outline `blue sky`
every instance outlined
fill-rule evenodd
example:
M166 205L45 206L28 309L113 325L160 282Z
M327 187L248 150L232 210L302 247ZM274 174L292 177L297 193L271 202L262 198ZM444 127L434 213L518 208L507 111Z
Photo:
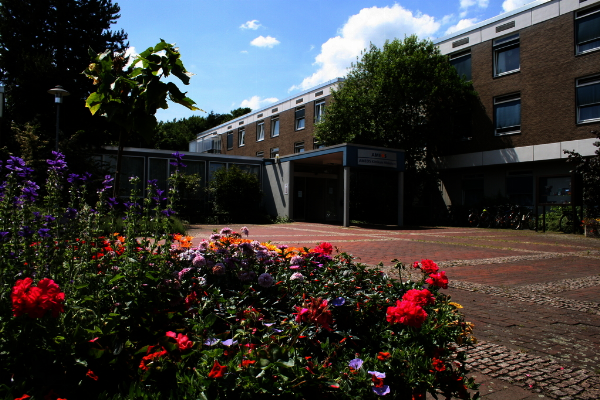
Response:
M405 0L400 2L355 0L336 1L318 0L287 1L283 0L170 0L112 0L121 6L121 17L113 28L127 31L132 52L140 52L163 39L179 46L184 64L193 75L189 86L179 85L203 110L224 113L241 106L257 109L334 78L344 76L348 67L371 42L380 47L387 39L402 38L406 35L416 34L421 38L434 39L526 4L529 0ZM169 110L160 110L157 116L161 121L207 114L200 112L192 112L176 104L170 104Z

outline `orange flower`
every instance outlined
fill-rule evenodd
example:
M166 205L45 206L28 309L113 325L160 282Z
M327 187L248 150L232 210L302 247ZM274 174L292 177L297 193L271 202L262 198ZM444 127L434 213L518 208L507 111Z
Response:
M208 375L209 378L221 378L224 376L226 369L227 371L227 366L223 366L219 364L217 360L215 360L212 368Z
M246 367L255 363L257 362L254 360L243 360L239 367Z
M392 355L388 352L379 352L377 356L378 360L383 361L384 361L390 358L391 356Z

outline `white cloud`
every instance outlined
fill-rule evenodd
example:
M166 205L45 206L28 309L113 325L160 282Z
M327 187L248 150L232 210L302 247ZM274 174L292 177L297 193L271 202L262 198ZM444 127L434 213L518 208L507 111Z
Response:
M531 2L531 0L506 0L502 3L502 7L505 12L507 12L511 11Z
M247 50L243 50L239 52L243 54L248 54L248 51Z
M473 18L469 19L462 19L455 25L451 26L446 30L445 34L447 35L461 30L469 27L473 25L477 22L477 18Z
M253 96L249 99L246 99L241 102L240 107L248 107L254 110L258 109L264 106L278 101L278 99L276 98L268 98L262 99L258 96Z
M251 45L259 47L266 47L271 48L276 45L280 43L277 39L270 36L264 37L261 35L250 42Z
M306 78L298 85L293 86L288 90L307 89L331 79L346 75L348 67L354 62L361 51L369 47L369 42L381 47L387 39L392 40L396 38L403 39L405 35L415 34L422 38L432 36L440 27L440 23L428 15L419 13L415 14L399 5L397 4L390 7L375 7L362 9L358 14L351 16L345 24L338 32L338 36L331 38L321 46L321 52L316 56L314 65L318 68L316 72Z
M250 20L252 21L248 21L240 26L241 29L247 29L256 30L260 27L262 26L259 22L258 20Z
M489 0L460 0L460 8L465 9L469 8L476 5L480 8L487 8L489 4Z

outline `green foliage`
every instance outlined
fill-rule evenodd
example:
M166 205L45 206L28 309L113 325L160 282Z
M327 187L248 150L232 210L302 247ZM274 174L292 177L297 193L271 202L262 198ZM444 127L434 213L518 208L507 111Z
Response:
M402 149L406 150L406 171L418 171L431 167L431 159L440 153L447 144L457 140L464 134L465 116L469 115L471 105L475 97L471 84L463 80L431 41L420 41L413 35L402 40L387 41L381 49L372 45L352 67L346 79L332 95L333 101L328 105L323 122L317 125L315 136L319 142L330 145L346 142Z
M87 63L89 47L122 51L128 47L127 34L123 31L110 31L111 25L118 21L120 8L110 0L7 0L0 2L0 80L6 87L6 106L0 143L7 144L12 152L19 151L18 145L9 135L11 123L16 123L20 127L27 123L40 126L39 134L41 142L48 142L53 149L56 118L56 108L52 96L45 92L56 85L63 85L71 94L61 106L61 115L69 118L61 118L60 128L63 133L61 140L65 140L81 130L86 131L85 139L78 143L79 154L85 146L108 144L112 138L107 124L95 121L82 105L82 101L94 90L91 82L79 73Z
M595 151L595 156L585 158L575 151L564 150L565 154L568 154L568 162L573 163L573 172L581 176L583 185L583 197L586 213L585 217L589 217L596 218L600 216L600 129L589 132L595 135L598 141L593 144L598 148Z
M259 179L256 175L243 171L239 167L232 165L227 169L223 168L216 171L211 182L209 184L209 192L211 197L213 214L223 214L228 221L236 222L247 221L253 222L258 216L259 208L262 195Z

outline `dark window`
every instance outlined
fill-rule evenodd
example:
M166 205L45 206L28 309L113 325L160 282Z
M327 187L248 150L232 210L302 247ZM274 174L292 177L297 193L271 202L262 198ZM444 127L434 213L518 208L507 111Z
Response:
M494 75L497 76L519 71L520 69L520 47L519 34L515 34L494 40Z
M263 158L264 156L264 151L257 151L256 153L256 157L260 157Z
M298 130L304 129L305 125L305 108L303 107L295 110L295 129Z
M304 142L296 142L294 145L294 153L300 153L304 152Z
M321 122L322 119L324 114L325 108L325 101L315 102L315 123Z
M459 76L463 77L467 81L471 81L471 54L469 49L468 51L464 52L457 53L450 56L450 63L455 67L457 72Z
M494 98L494 110L495 136L518 133L521 131L521 101L520 94L515 94Z
M241 147L245 146L245 130L244 128L240 128L238 132L238 147Z
M279 155L279 149L278 147L276 148L271 148L270 151L270 158L274 158Z
M595 76L593 77L577 79L577 122L592 122L600 120L600 76Z
M575 21L576 27L576 53L579 54L598 49L600 48L600 7L594 7L589 9L577 12Z
M233 149L233 132L231 131L227 133L227 149L229 150Z
M324 144L318 142L317 139L313 139L313 149L318 149L326 147Z

